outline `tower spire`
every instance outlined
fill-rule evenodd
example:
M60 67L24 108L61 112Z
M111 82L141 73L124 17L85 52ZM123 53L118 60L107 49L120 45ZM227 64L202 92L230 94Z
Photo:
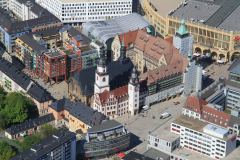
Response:
M177 33L181 35L188 34L189 33L186 29L185 24L184 15L183 18L181 22L181 26L180 26L179 30L176 31Z

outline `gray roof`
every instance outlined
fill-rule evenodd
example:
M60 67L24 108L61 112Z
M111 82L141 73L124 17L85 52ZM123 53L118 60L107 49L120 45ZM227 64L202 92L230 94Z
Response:
M25 90L27 90L27 88L31 82L31 79L25 74L11 63L4 59L5 58L0 58L0 70L10 78L16 83L20 86Z
M11 159L12 160L21 160L19 159L28 160L34 160L38 159L44 155L51 152L53 150L61 145L63 145L71 139L76 137L76 133L71 132L66 129L61 129L59 130L53 134L49 136L33 146L26 150L20 153ZM40 149L39 151L35 152L30 149L32 148L36 149ZM58 137L60 138L55 138L54 136Z
M133 151L130 151L128 154L121 158L123 160L143 160L144 155L141 154ZM156 159L151 158L146 156L144 160L154 160Z
M184 15L184 19L190 21L192 19L194 19L193 23L194 22L201 23L200 20L203 20L205 22L216 12L222 7L219 5L208 5L209 2L207 3L195 1L191 1L186 5L184 6L179 8L171 14L171 16L176 17L182 19Z
M29 34L29 35L33 36L31 35L36 35L40 37L45 37L55 35L59 33L59 31L62 27L63 26L59 26L55 27L49 28L42 30L36 31ZM58 36L53 36L56 37Z
M114 120L109 121L108 119L106 122L105 120L102 124L96 125L93 127L89 129L88 128L88 133L97 132L108 130L116 128L120 126L124 126L122 124Z
M69 114L70 114L76 118L83 122L87 125L92 126L98 125L102 123L102 121L106 119L106 116L99 112L95 110L94 110L80 101L77 101L75 105L70 108Z
M30 10L34 13L40 17L43 16L51 15L51 13L47 10L35 2L34 3L34 4L31 8Z
M227 17L221 24L217 26L217 28L236 32L238 31L239 33L240 29L239 27L240 25L240 18L239 20L240 7L239 2L236 3L239 3L236 9L228 16ZM236 5L232 4L232 0L231 3L228 3L235 6Z
M48 51L48 50L36 41L30 36L32 34L24 34L18 38L21 40L34 50L34 51L40 55L43 55L41 54Z
M88 36L88 32L89 32L97 39L106 43L107 40L116 36L117 33L120 34L128 32L131 30L142 29L146 27L151 26L151 24L145 20L142 16L136 13L132 13L130 14L113 19L102 21L92 21L86 22L86 23L83 28L83 34L87 36Z
M48 45L47 44L42 38L41 40L35 41L38 43L42 46L44 45Z
M227 71L231 72L232 73L240 75L240 56L235 60L234 60L233 64L229 67Z
M59 100L58 100L54 102L50 105L48 106L50 107L56 111L58 112L64 110L70 111L71 106L75 105L73 104L75 103L66 98L64 98Z
M5 29L6 30L8 34L15 34L21 32L28 32L33 28L37 26L42 26L48 24L57 23L55 22L60 22L60 20L52 14L44 16L34 19L32 19L24 21L17 21L13 20L13 18L7 14L6 15L6 11L4 9L0 8L0 23L1 27Z
M162 160L166 160L170 159L170 155L167 154L163 152L153 148L148 149L145 153L144 151L143 155L144 155L151 158L155 160L157 157L160 158L164 159Z
M122 64L121 65L121 61L115 61L108 63L108 67L109 79L110 90L112 90L120 87L124 85L128 84L132 69L133 65L133 64L129 58L128 57L126 63ZM75 80L75 81L79 82L80 87L82 91L82 95L86 96L87 95L93 95L94 93L95 73L97 66L82 70L78 72L73 76L71 81Z
M233 127L235 123L239 125L240 123L240 117L238 117L231 115L228 125L228 127Z
M48 91L44 89L40 86L36 84L32 84L29 89L28 88L27 94L33 98L37 101L41 103L44 102L51 100L53 100L54 99Z
M55 120L53 113L52 113L50 114L49 114L33 119L11 127L7 129L6 128L6 132L10 134L10 135L14 135L20 133L21 133L26 130L28 130L35 127L45 124L54 120Z

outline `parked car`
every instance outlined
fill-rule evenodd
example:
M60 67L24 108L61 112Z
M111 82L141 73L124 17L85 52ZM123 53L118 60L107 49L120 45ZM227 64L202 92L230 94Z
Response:
M172 102L176 105L181 104L179 103L181 102L177 101Z
M160 119L163 119L168 117L172 115L167 112L164 113L162 113L160 117Z

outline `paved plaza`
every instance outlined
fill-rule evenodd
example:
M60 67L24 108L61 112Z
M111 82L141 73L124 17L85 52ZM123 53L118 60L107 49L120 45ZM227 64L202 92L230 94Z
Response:
M148 142L147 138L149 131L151 132L156 129L165 122L169 120L170 119L171 121L178 117L182 114L182 108L184 103L186 99L186 97L182 96L183 97L179 97L160 103L151 106L151 109L144 113L139 113L144 115L144 117L139 117L138 115L134 116L129 116L129 120L127 114L117 118L115 120L125 125L126 129L130 131L132 134L130 145L130 150L134 150L139 153L144 153L147 149L147 142ZM160 119L160 114L166 112L167 112L171 114L171 116L165 119ZM181 103L178 105L174 105L173 102L175 101L179 101ZM152 114L155 118L156 119L152 119Z
M41 80L40 78L38 79L35 78L34 81L37 83L49 92L50 92L53 97L57 100L62 99L64 95L67 99L68 91L68 86L66 82L64 81L59 81L59 83L57 84L52 80L51 79L52 84L50 87L49 83L44 83L42 78Z

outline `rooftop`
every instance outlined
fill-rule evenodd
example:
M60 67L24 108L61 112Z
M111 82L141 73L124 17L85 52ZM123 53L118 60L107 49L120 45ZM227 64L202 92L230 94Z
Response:
M203 23L208 21L208 19L212 17L212 15L218 11L221 7L220 5L211 5L208 3L201 2L195 1L187 1L189 2L181 7L180 7L171 14L171 16L176 17L181 19L184 17L185 20L191 21L199 23ZM174 9L173 7L172 9Z
M170 13L170 11L177 8L181 3L182 2L184 2L184 0L148 0L149 4L152 5L153 8L155 8L155 11L164 18L166 18L166 15ZM165 7L162 7L163 6Z
M229 73L234 73L235 74L240 75L240 55L237 59L236 58L230 67L229 67L227 71L231 72ZM239 9L240 9L240 7L238 7ZM240 14L240 10L239 11Z
M49 114L33 119L22 123L11 127L7 129L6 128L6 132L10 134L10 135L14 135L30 129L47 123L55 120L54 116L51 112L51 114Z
M164 159L162 160L170 159L170 155L167 154L163 152L153 148L148 149L145 153L144 151L143 155L144 155L155 160L156 160L157 157Z
M153 135L151 136L155 136L157 137L165 140L170 142L174 141L181 136L178 135L173 133L171 133L171 122L175 121L173 120L175 119L171 119L169 120L165 123L163 124L155 130L149 134Z
M146 27L151 26L151 24L145 20L142 16L136 13L132 13L130 14L113 19L102 21L89 21L84 25L83 30L83 34L88 35L88 31L89 32L97 39L106 43L106 41L110 38L114 38L118 32L118 34L120 34L124 33L138 29L142 29Z
M127 58L127 63L121 64L121 62L119 60L108 63L109 82L110 88L112 90L121 86L125 85L129 82L129 78L132 70L133 64L129 58ZM94 94L94 88L95 72L97 68L97 66L82 70L76 73L72 78L74 80L78 82L80 82L80 86L82 91L82 95L87 96L85 95L90 95ZM119 81L119 77L121 77L121 81ZM84 78L87 77L88 77L88 79Z
M71 106L75 105L74 104L73 102L66 98L65 98L55 101L50 105L48 106L50 107L56 111L58 112L61 111L65 110L69 111Z
M142 155L142 154L132 151L131 150L128 154L121 158L123 160L154 160L157 158L154 159L147 156ZM142 158L145 157L145 159Z
M110 120L112 121L105 121L102 123L98 125L96 125L93 127L89 129L88 128L88 133L97 132L99 132L112 129L117 127L122 126L122 124L114 120Z
M69 3L82 2L87 2L85 0L59 0L60 2L65 3ZM89 0L88 2L99 2L97 1L102 2L101 0L100 0ZM106 0L107 1L112 1L110 2L114 1L113 2L117 0ZM127 0L121 0L124 1L129 1ZM118 2L119 1L117 1L117 2Z
M37 84L31 84L30 88L28 89L27 94L33 98L37 101L41 103L44 102L51 100L53 100L53 98L50 93L46 90L42 88L42 87Z
M60 129L52 135L49 136L41 141L30 148L24 151L17 155L13 158L10 160L17 160L21 159L28 160L38 159L44 155L48 153L59 146L68 141L71 139L76 137L76 133L71 132L66 129ZM31 149L38 150L36 152Z
M49 50L49 52L47 52L44 54L50 57L50 58L57 57L63 55L65 55L65 53L60 51L59 49L51 49L53 50Z
M206 134L223 140L226 141L233 137L234 133L230 134L227 134L229 135L223 138L220 138L210 134L208 134L204 132L203 133L203 128L209 124L207 123L193 118L183 115L180 116L171 123L173 123L177 124L181 126L183 126L190 129Z
M224 137L224 135L228 134L228 130L217 127L210 124L208 124L208 125L204 127L204 132L205 130L208 131L214 132L214 136L215 134L216 132L216 135L219 134L223 137Z

